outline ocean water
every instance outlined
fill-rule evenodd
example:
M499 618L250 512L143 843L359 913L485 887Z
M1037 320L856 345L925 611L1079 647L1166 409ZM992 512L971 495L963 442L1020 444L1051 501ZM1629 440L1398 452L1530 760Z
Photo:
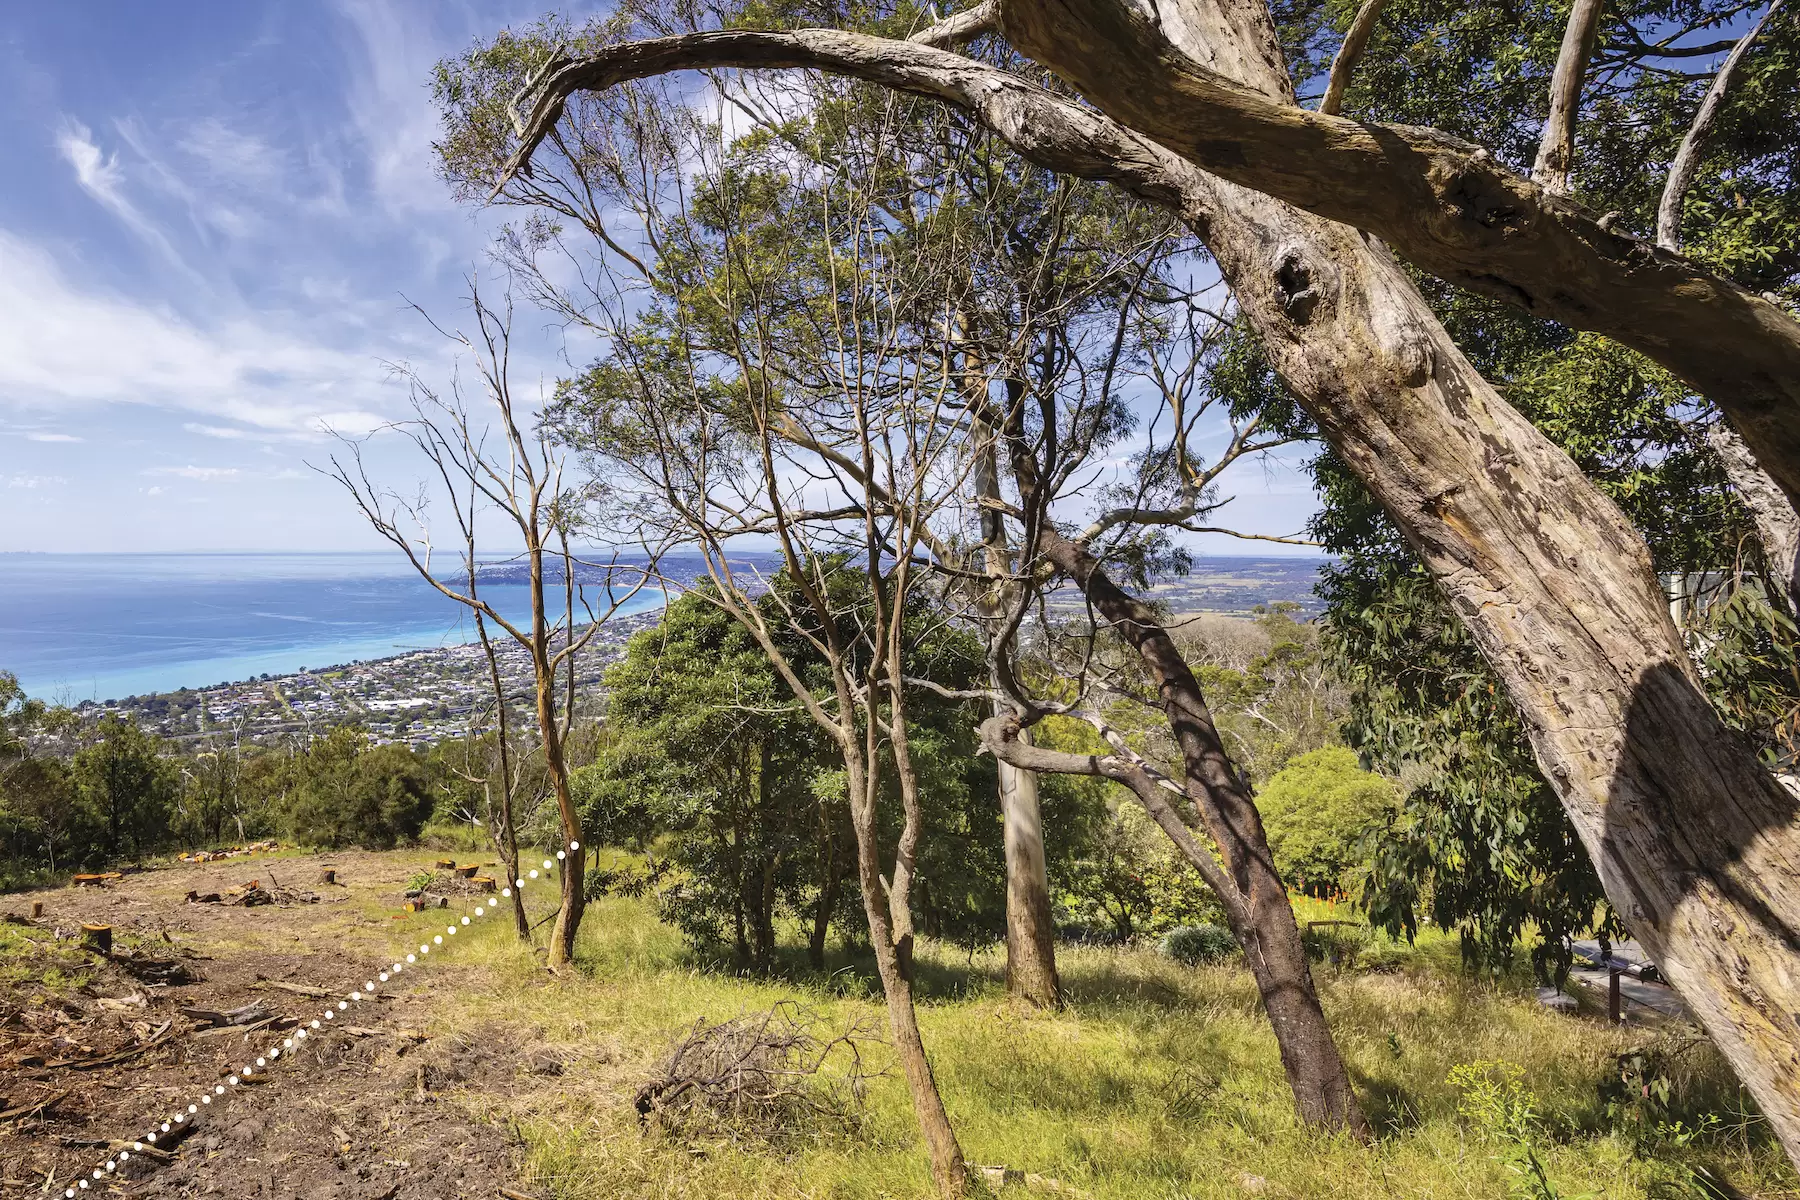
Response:
M0 670L11 671L31 695L68 704L200 687L475 640L473 623L464 607L438 593L394 552L361 553L165 554L0 554ZM481 593L507 616L528 617L528 590L499 570ZM620 611L627 614L661 607L663 594L646 590Z

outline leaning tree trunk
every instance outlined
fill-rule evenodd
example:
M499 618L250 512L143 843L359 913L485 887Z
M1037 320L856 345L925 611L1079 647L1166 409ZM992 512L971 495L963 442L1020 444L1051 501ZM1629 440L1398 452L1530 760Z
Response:
M1220 879L1203 858L1213 852L1171 824L1172 810L1146 796L1151 814L1219 894L1232 928L1244 952L1273 1030L1299 1115L1308 1124L1367 1136L1368 1127L1318 999L1289 897L1276 869L1259 812L1242 777L1226 751L1194 674L1153 611L1117 587L1086 548L1046 527L1039 539L1045 558L1075 582L1095 611L1133 647L1151 678L1182 758L1187 793L1224 865L1225 878Z

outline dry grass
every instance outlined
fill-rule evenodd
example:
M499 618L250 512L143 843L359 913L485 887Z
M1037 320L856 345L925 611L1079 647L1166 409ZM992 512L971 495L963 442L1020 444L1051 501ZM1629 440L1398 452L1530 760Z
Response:
M1361 1198L1506 1196L1514 1183L1498 1144L1458 1115L1451 1068L1481 1059L1517 1062L1546 1119L1540 1154L1564 1196L1669 1197L1686 1161L1704 1165L1748 1195L1800 1197L1800 1186L1766 1136L1731 1115L1736 1085L1709 1047L1688 1056L1696 1099L1724 1115L1723 1127L1687 1147L1639 1147L1613 1129L1597 1092L1616 1055L1648 1035L1540 1009L1523 979L1476 983L1459 975L1455 943L1440 935L1415 948L1387 947L1387 973L1321 971L1321 993L1359 1092L1382 1133L1371 1145L1317 1137L1296 1124L1274 1045L1247 974L1233 966L1186 968L1150 950L1063 946L1060 963L1072 1004L1057 1015L1020 1009L1004 996L1001 955L926 943L919 950L923 1032L967 1157L1047 1177L1094 1198L1169 1200L1250 1195ZM904 1084L897 1071L870 1081L865 1118L851 1132L827 1122L774 1141L643 1131L633 1099L688 1031L798 999L828 1027L885 1022L869 962L837 958L823 977L805 972L795 951L787 979L740 978L695 954L641 901L607 897L591 906L581 935L578 976L553 980L505 922L479 923L408 983L430 998L434 1034L554 1049L562 1073L471 1080L454 1098L524 1137L526 1190L558 1200L927 1197L931 1188ZM433 914L395 919L404 883L431 851L341 855L347 885L319 905L234 911L230 922L177 910L197 924L176 940L216 955L276 948L381 955L414 943ZM194 872L174 871L136 878L121 892L178 899ZM0 927L0 966L18 968L45 950ZM889 1064L885 1045L866 1048L871 1069ZM318 861L295 860L277 875L314 871ZM232 865L229 875L255 878L257 867ZM536 916L554 898L541 888Z
M1798 1185L1777 1151L1754 1129L1721 1132L1685 1150L1641 1151L1610 1129L1597 1089L1618 1053L1648 1035L1547 1012L1516 982L1483 985L1456 975L1454 945L1436 938L1387 974L1322 974L1322 994L1357 1086L1383 1133L1372 1145L1317 1137L1296 1124L1274 1045L1246 973L1231 967L1188 969L1147 950L1065 947L1060 961L1073 1003L1054 1016L1020 1009L1003 995L998 952L975 955L928 943L920 953L925 1038L968 1158L1052 1178L1095 1197L1242 1197L1261 1185L1263 1194L1308 1197L1489 1197L1505 1195L1516 1179L1499 1159L1501 1148L1458 1117L1451 1068L1485 1058L1519 1063L1548 1120L1541 1152L1564 1196L1647 1197L1684 1178L1680 1160L1702 1163L1750 1195L1783 1196ZM840 962L836 976L771 980L737 978L697 960L639 901L603 899L583 926L580 979L553 982L502 928L488 928L457 950L455 1003L438 1008L444 1031L512 1026L574 1052L575 1064L556 1080L505 1095L469 1093L464 1101L524 1133L536 1190L559 1197L926 1197L931 1191L903 1082L895 1071L871 1084L867 1120L853 1137L822 1128L781 1148L683 1141L640 1132L632 1096L673 1044L698 1021L721 1021L797 997L831 1022L882 1019L864 968ZM1734 1093L1723 1065L1708 1049L1694 1067L1719 1095Z

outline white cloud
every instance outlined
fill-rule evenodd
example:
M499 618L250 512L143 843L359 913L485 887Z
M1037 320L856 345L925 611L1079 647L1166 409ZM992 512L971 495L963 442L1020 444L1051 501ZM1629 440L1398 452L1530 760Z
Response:
M125 194L125 174L119 163L117 154L105 155L84 123L67 118L57 136L58 150L74 170L77 182L87 193L171 262L191 275L191 271L167 237Z
M244 474L240 468L207 467L192 465L147 468L142 473L151 476L169 476L205 482L213 482L237 479Z
M29 441L43 443L79 443L86 440L78 436L58 432L28 431L23 436Z
M238 423L248 438L256 431L299 436L317 435L324 414L371 413L401 393L384 379L376 354L351 353L298 338L283 313L231 318L206 328L163 308L138 304L118 295L78 288L43 251L0 230L0 403L32 408L126 402L159 405Z
M16 475L8 478L5 485L10 489L20 489L35 490L39 488L66 484L68 480L59 476Z

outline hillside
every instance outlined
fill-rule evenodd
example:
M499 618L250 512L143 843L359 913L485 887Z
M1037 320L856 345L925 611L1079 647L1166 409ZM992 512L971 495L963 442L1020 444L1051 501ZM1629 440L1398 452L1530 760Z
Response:
M16 913L44 904L43 920L0 924L0 1050L8 1063L0 1153L8 1188L55 1195L98 1164L110 1192L135 1196L476 1197L920 1197L931 1193L904 1087L877 1036L858 1046L870 1070L866 1115L852 1128L796 1110L772 1129L738 1123L673 1132L642 1129L633 1098L688 1031L792 1001L823 1030L883 1026L870 966L835 953L825 976L805 974L784 954L791 979L740 979L695 954L638 899L603 897L584 923L579 977L554 981L500 922L478 921L420 964L305 1042L260 1083L226 1085L246 1051L280 1033L205 1030L208 1016L259 1002L269 1013L313 1019L322 1002L292 988L347 994L446 919L440 912L402 914L403 892L435 856L431 851L266 856L160 867L96 888L46 890L9 898ZM1634 1143L1599 1098L1620 1054L1635 1046L1679 1047L1679 1095L1698 1104L1732 1092L1713 1052L1671 1030L1621 1029L1540 1008L1523 982L1475 983L1456 972L1454 945L1439 939L1417 948L1369 946L1359 967L1320 970L1324 1002L1380 1135L1372 1145L1317 1139L1296 1127L1271 1037L1247 974L1233 966L1187 968L1148 948L1064 947L1071 1008L1055 1017L1025 1011L1006 1001L996 952L923 945L924 1032L953 1117L973 1161L1025 1173L1004 1194L1108 1197L1496 1197L1519 1183L1514 1153L1447 1079L1461 1063L1515 1062L1542 1118L1534 1146L1561 1196L1648 1197L1691 1177L1678 1162L1702 1163L1749 1195L1795 1195L1779 1154L1747 1127L1709 1139L1703 1160L1673 1140ZM103 1160L203 1088L229 1090L166 1167L141 1152L107 1175ZM225 892L254 879L301 902L253 907L185 903L187 892ZM115 961L96 960L55 935L100 917L116 926ZM174 961L190 981L156 984L144 959ZM453 923L481 901L453 899ZM327 865L339 883L316 883Z

